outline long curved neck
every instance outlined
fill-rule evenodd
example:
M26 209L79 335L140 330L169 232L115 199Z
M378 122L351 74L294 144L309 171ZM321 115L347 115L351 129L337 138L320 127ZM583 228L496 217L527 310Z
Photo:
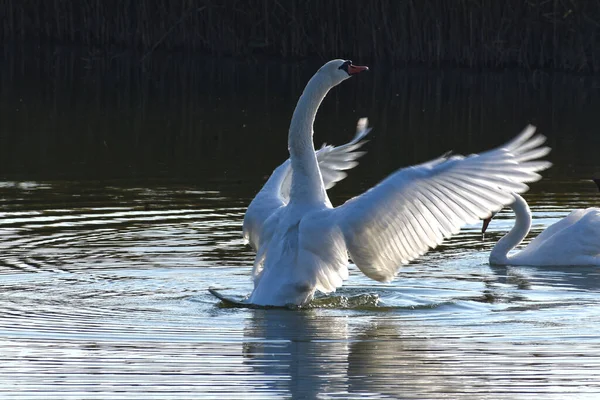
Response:
M326 194L316 156L313 141L313 125L317 111L322 101L332 86L329 82L324 82L323 77L316 73L308 83L299 100L292 117L288 139L288 146L292 167L292 183L290 193L290 202L324 202Z
M508 259L508 252L518 245L525 238L529 231L532 223L531 213L527 203L519 194L513 194L515 200L510 206L516 215L515 224L509 233L502 237L494 247L490 254L490 262L493 264L504 264Z

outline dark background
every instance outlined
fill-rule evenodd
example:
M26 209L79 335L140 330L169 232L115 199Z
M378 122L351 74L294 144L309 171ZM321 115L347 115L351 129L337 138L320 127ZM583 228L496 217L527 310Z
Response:
M85 46L92 54L118 55L125 49L136 49L142 58L157 49L190 51L223 56L249 57L263 55L289 59L314 58L324 59L353 57L370 62L381 60L398 65L493 67L551 68L581 72L592 72L600 69L600 0L594 0L345 0L244 0L36 0L0 0L0 38L3 43L65 44Z

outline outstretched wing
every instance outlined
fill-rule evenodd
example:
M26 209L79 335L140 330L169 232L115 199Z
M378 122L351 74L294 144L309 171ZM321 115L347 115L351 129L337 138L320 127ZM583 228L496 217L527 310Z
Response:
M289 158L274 171L261 190L253 200L246 211L243 224L243 234L246 241L257 251L263 224L269 216L279 208L288 203L292 177L292 170ZM325 188L329 189L347 176L346 170L353 168L358 164L357 159L366 153L358 150L367 142L364 138L370 131L367 118L362 118L358 121L355 137L345 145L335 147L324 144L316 153Z
M263 232L264 222L278 209L288 203L281 195L281 185L291 167L289 159L275 169L265 184L249 205L244 216L243 227L243 236L245 241L257 252Z
M549 153L550 148L541 146L545 141L545 136L535 134L535 128L529 125L523 132L510 142L496 149L466 157L458 155L442 157L423 164L399 170L370 190L338 207L329 211L329 216L342 232L350 256L361 271L371 278L380 281L390 281L396 275L398 268L440 244L443 240L458 232L463 225L476 222L513 201L512 192L523 193L529 188L525 183L540 180L538 172L551 166L550 162L537 160Z

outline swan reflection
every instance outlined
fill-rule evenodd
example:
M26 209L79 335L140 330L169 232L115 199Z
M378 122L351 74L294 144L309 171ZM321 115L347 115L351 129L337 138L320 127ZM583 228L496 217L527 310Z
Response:
M252 368L255 373L259 374L271 391L297 398L316 398L323 393L344 395L350 393L376 398L406 396L407 390L434 393L456 392L461 389L460 379L448 379L449 375L461 374L460 368L443 370L436 349L431 346L431 341L419 326L403 326L379 316L343 315L323 315L323 310L301 311L255 309L248 320L244 333L244 363Z
M307 398L316 398L319 393L342 390L345 385L345 375L347 367L348 349L348 326L346 318L321 316L312 311L296 311L272 309L252 309L252 318L250 318L244 331L244 350L245 363L252 366L253 370L265 377L265 383L278 392L283 391L290 394Z
M596 292L600 291L600 272L597 267L591 266L545 266L541 267L535 266L502 266L490 265L489 267L493 275L490 275L491 279L486 282L487 289L496 284L506 285L524 291L530 290L534 288L549 287L557 289L564 288L585 292Z

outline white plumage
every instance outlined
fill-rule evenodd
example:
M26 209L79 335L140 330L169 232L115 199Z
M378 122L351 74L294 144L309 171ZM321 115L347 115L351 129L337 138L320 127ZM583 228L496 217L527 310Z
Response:
M333 60L324 65L309 81L293 114L288 138L290 159L277 168L249 206L244 221L244 236L257 252L253 270L254 286L249 302L258 305L303 305L311 300L316 290L326 293L333 291L348 277L348 257L370 278L384 282L392 280L401 266L423 254L460 230L461 226L483 219L513 201L512 192L521 193L529 189L525 183L540 179L538 172L551 166L548 161L538 161L551 150L542 146L546 138L534 134L536 128L529 126L513 140L501 147L478 155L462 156L444 156L426 163L398 170L370 190L333 209L325 190L344 177L340 172L355 165L360 135L347 145L315 152L312 138L314 118L320 103L331 88L366 68L354 66L349 61ZM359 127L358 131L367 132L365 120Z
M514 193L514 201L510 206L516 215L515 224L509 233L500 239L491 251L489 259L490 264L499 265L563 266L600 266L600 208L591 208L574 210L566 217L548 227L535 238L523 249L516 253L508 254L514 248L525 238L530 229L532 221L531 213L527 203L520 195ZM482 232L486 231L490 218L484 221Z
M292 178L291 160L289 159L278 167L273 172L263 188L250 204L244 218L243 233L245 241L252 246L254 250L258 250L258 241L260 237L261 226L272 211L272 209L282 203L286 205L289 201ZM360 118L357 124L356 133L353 139L344 145L335 147L324 144L316 153L317 160L325 189L330 189L338 182L344 179L348 175L345 171L355 167L358 163L357 159L364 155L365 151L357 151L368 141L363 139L372 130L368 126L368 118ZM279 190L279 196L273 195Z

